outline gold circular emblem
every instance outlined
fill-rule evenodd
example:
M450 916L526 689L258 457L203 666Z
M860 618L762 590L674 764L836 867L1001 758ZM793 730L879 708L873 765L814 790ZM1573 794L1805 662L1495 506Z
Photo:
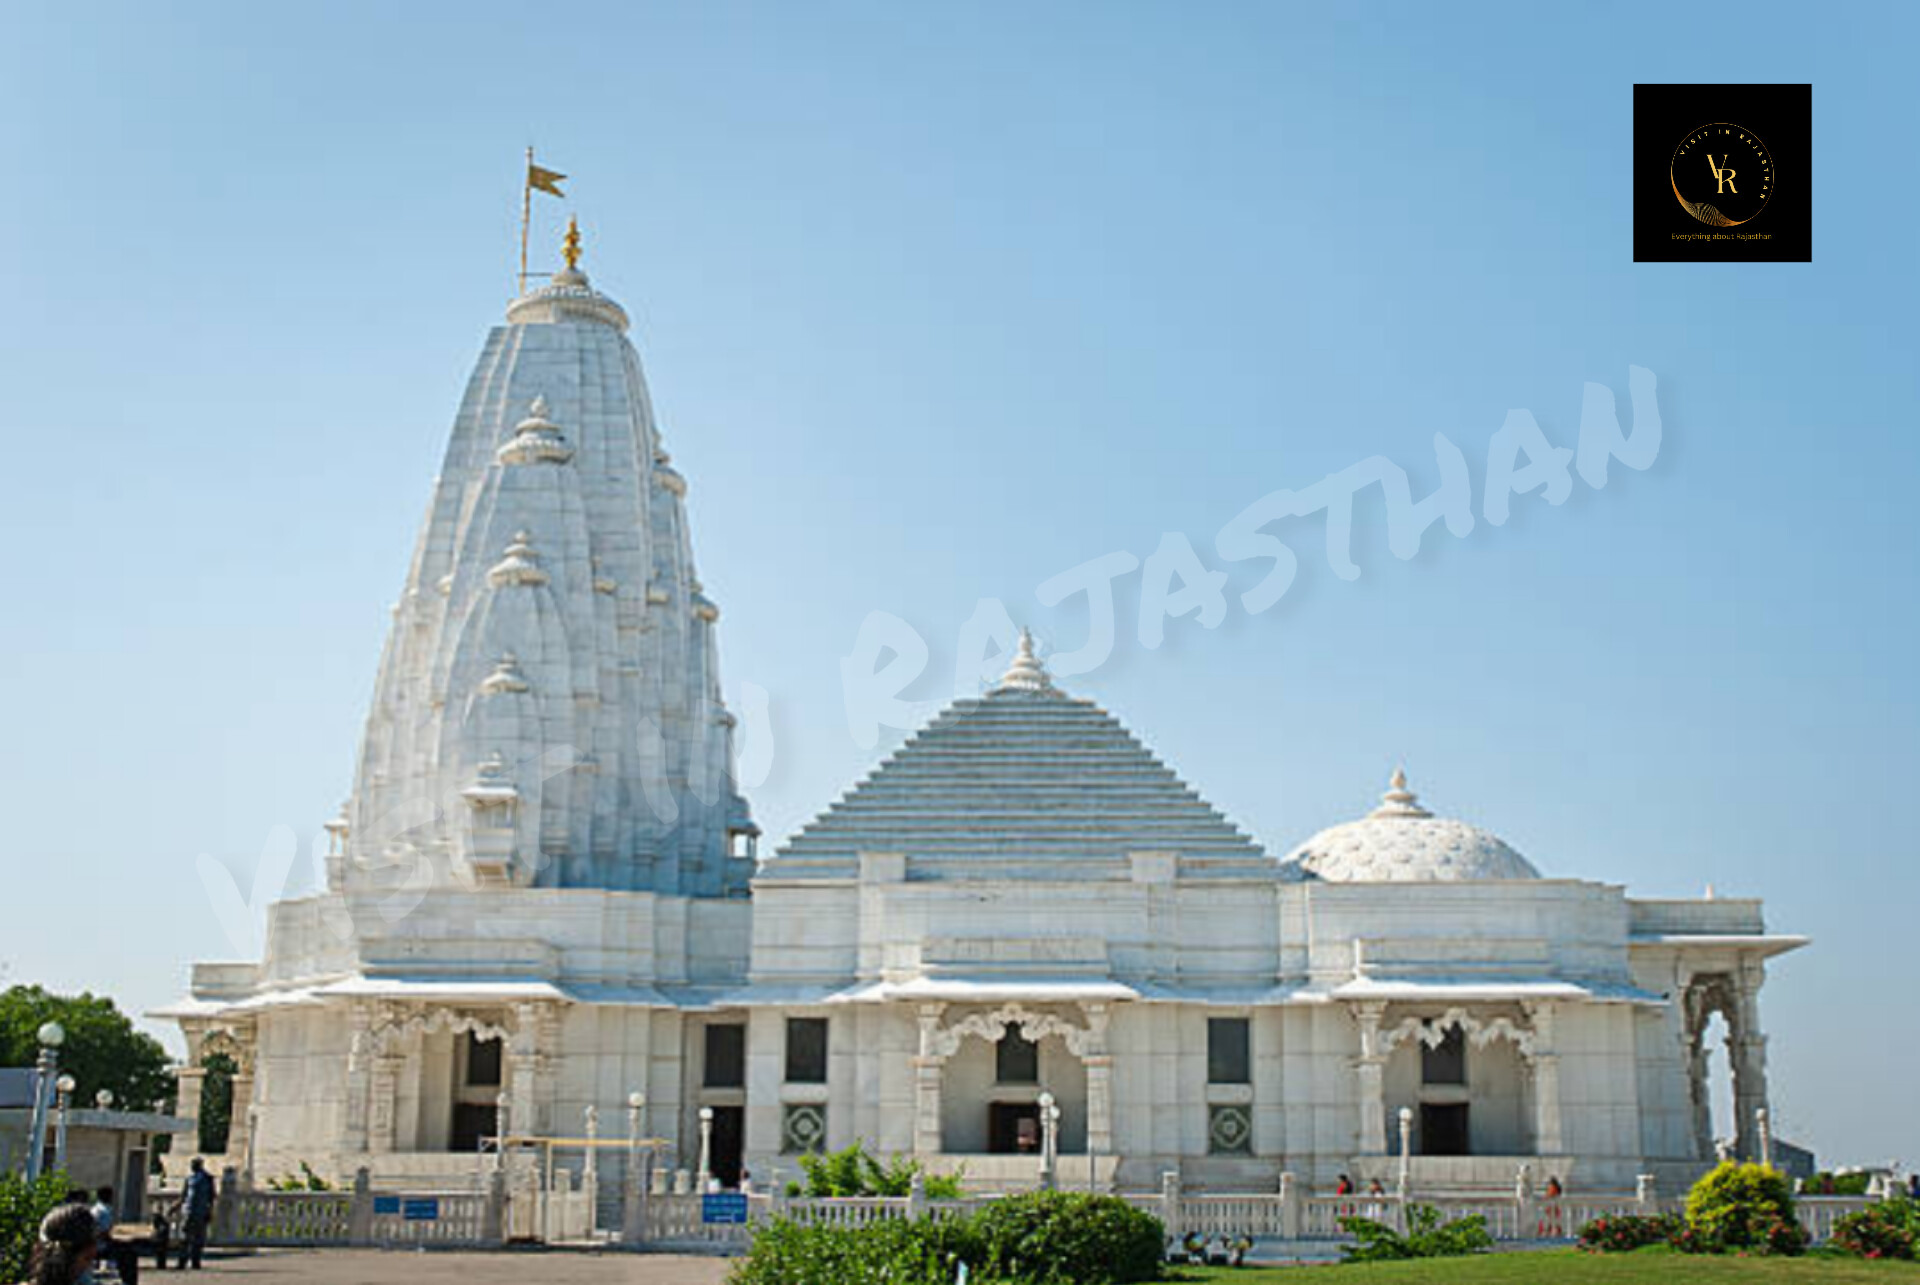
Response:
M1772 194L1776 177L1768 150L1760 138L1745 127L1727 122L1717 122L1693 128L1677 145L1670 164L1670 177L1676 198L1694 219L1715 227L1736 226L1750 221L1764 209Z

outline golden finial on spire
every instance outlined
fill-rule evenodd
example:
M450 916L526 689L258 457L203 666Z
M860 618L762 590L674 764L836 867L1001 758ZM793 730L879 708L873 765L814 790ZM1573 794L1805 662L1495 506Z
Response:
M567 230L564 239L563 255L569 271L577 270L577 265L581 255L581 238L577 223L577 217L570 216Z

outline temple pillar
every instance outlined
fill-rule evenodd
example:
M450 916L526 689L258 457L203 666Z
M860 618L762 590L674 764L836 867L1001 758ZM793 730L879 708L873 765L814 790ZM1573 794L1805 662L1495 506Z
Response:
M232 1091L227 1144L225 1154L231 1157L241 1157L243 1166L248 1155L253 1124L254 1070L250 1056L234 1074L231 1084Z
M1757 1161L1762 1156L1757 1133L1758 1112L1769 1106L1766 1067L1766 1038L1761 1031L1758 1001L1759 991L1764 979L1764 966L1758 959L1744 963L1737 974L1734 1010L1729 1016L1728 1051L1734 1097L1736 1153L1742 1160Z
M1381 1047L1380 1028L1386 1005L1380 1001L1351 1004L1350 1012L1359 1029L1360 1056L1354 1062L1359 1121L1358 1150L1362 1155L1388 1155L1384 1087L1384 1076L1387 1054Z
M1087 1112L1087 1144L1090 1154L1111 1154L1113 1150L1112 1073L1113 1059L1108 1053L1107 1036L1109 1013L1106 1003L1095 1002L1081 1005L1087 1024L1085 1052L1082 1058L1086 1074Z
M402 1055L381 1049L374 1056L369 1085L367 1118L368 1150L378 1153L389 1153L395 1149L396 1116L398 1079L403 1060Z
M1526 1005L1532 1028L1529 1060L1533 1081L1534 1132L1536 1155L1555 1156L1564 1153L1563 1124L1555 1033L1555 1006L1548 1001Z
M369 1145L369 1121L370 1065L373 1055L371 1027L372 1013L367 1005L355 1002L349 1013L350 1039L347 1066L345 1107L341 1148L348 1153L365 1152Z
M944 1058L938 1055L937 1040L943 1004L923 1004L918 1007L919 1051L913 1060L915 1091L915 1111L913 1135L913 1150L916 1155L933 1155L942 1151L942 1083Z
M193 1122L196 1126L193 1147L198 1149L197 1128L201 1110L201 1101L206 1073L204 1067L186 1062L173 1068L176 1084L176 1099L174 1113L177 1117Z

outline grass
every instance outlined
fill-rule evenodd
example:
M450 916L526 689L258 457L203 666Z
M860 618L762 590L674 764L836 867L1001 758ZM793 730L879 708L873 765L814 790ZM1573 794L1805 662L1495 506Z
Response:
M1806 1283L1813 1285L1920 1285L1920 1264L1909 1262L1874 1262L1815 1254L1800 1258L1741 1258L1733 1256L1683 1255L1660 1247L1624 1254L1601 1255L1569 1250L1494 1253L1462 1258L1419 1260L1387 1263L1253 1269L1176 1268L1174 1281L1228 1285L1303 1285L1303 1278L1324 1285L1392 1285L1400 1283L1447 1285L1631 1285L1638 1282Z

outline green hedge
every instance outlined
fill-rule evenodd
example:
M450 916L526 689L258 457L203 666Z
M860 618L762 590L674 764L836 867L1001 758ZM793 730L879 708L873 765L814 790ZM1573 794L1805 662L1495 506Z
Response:
M803 1225L778 1219L757 1230L748 1254L730 1272L729 1285L950 1285L964 1262L973 1285L1133 1285L1162 1279L1163 1230L1159 1220L1113 1197L1046 1192L996 1200L971 1217L934 1217L880 1222L858 1229Z

